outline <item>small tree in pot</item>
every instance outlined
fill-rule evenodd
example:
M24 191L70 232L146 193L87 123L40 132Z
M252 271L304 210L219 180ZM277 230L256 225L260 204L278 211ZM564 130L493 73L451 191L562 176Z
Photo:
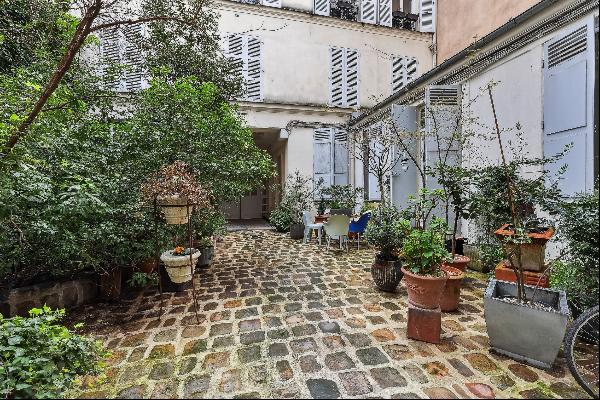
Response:
M400 214L393 205L383 205L376 210L366 229L365 234L368 242L379 250L375 257L371 270L372 276L376 285L380 290L393 292L400 282L403 276L399 255L399 251L402 247L404 240L410 231L410 222L401 218Z
M501 160L506 178L506 188L512 217L513 235L505 236L505 241L516 254L509 254L508 260L517 277L517 283L491 280L485 293L484 304L486 324L491 347L495 351L534 366L547 369L551 367L561 347L569 317L569 311L565 292L538 288L525 285L522 253L520 245L531 241L518 209L517 202L519 188L514 185L504 151L501 131L496 112L492 89L490 84L488 91L495 123L495 133L501 156Z
M315 182L310 178L303 176L297 169L293 175L289 176L283 188L282 198L277 208L271 213L270 222L279 230L284 230L289 223L290 235L292 239L298 240L303 238L304 233L303 212L311 210L314 205L315 194L320 191L322 184L322 180Z
M351 217L354 210L357 204L357 200L363 193L363 188L355 188L351 185L333 185L321 190L321 198L326 199L331 210L331 214L343 214Z
M413 229L403 242L402 253L404 264L402 269L408 293L409 302L418 307L426 309L435 309L439 307L442 293L448 276L440 267L450 258L445 246L445 234L447 227L444 221L434 217L428 229Z

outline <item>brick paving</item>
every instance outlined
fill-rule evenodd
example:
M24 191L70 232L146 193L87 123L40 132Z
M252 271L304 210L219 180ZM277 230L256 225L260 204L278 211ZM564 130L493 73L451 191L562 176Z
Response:
M402 284L395 294L380 292L373 286L369 268L374 255L371 249L351 250L349 254L326 250L313 243L304 245L272 231L257 230L229 233L218 247L214 264L200 272L197 284L200 325L196 324L191 293L164 294L165 313L158 319L159 298L155 290L131 294L120 303L85 306L71 313L71 319L85 322L87 331L105 342L113 353L102 379L86 379L74 396L92 398L118 397L123 398L366 398L579 398L585 396L572 379L561 357L551 371L539 370L489 352L483 313L484 276L469 275L463 286L462 302L458 312L443 315L441 344L433 345L406 339L406 292Z

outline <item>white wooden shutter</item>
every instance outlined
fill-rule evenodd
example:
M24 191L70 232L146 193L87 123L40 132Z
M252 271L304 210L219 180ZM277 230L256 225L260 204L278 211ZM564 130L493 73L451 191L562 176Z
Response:
M123 62L124 44L124 40L121 29L116 27L109 29L105 29L101 31L100 36L101 45L100 48L104 74L108 73L108 67L124 63ZM110 81L111 88L117 91L125 91L125 83L121 76L115 76L111 83Z
M589 32L593 29L586 25L550 41L544 45L544 79L543 102L544 134L544 155L550 157L562 151L566 145L572 144L572 148L563 159L547 167L550 172L556 172L563 164L569 167L559 184L566 196L593 189L593 158L587 150L593 147L593 125L588 110L589 103L594 101L590 82L588 65L593 62L593 47Z
M375 174L369 172L368 191L368 197L370 201L380 201L382 197L377 178ZM381 157L383 150L383 146L379 142L369 143L369 157ZM381 125L374 129L382 129Z
M263 101L262 76L262 43L260 39L252 36L236 34L230 34L227 40L227 55L233 62L235 66L235 72L239 74L243 78L245 87L245 94L244 99L250 101Z
M359 93L360 89L359 68L359 54L357 50L345 49L346 57L346 106L352 108L360 108Z
M377 23L377 0L360 0L360 22L364 23L375 24Z
M262 88L262 44L260 39L252 36L245 36L247 50L245 55L246 59L245 62L247 66L246 85L246 99L252 101L263 101Z
M315 183L322 179L324 188L328 187L332 185L332 130L329 128L316 128L314 132L313 148L314 152L313 159L313 165L314 181Z
M139 24L125 27L125 37L126 41L124 51L124 62L127 66L127 69L125 73L125 85L127 91L134 92L141 90L144 84L144 73L143 68L144 64L143 59L143 54L135 41L142 35L142 26Z
M420 0L419 20L420 30L422 32L435 32L436 18L436 5L435 0Z
M329 16L330 14L330 7L331 5L330 0L314 0L314 13L318 15Z
M396 93L407 85L417 77L417 71L418 63L415 58L399 56L394 56L392 59L392 93Z
M406 138L403 140L404 146L398 145L394 150L394 160L399 159L392 170L391 189L392 203L402 210L409 206L409 196L415 194L417 191L418 174L417 167L409 156L409 152L418 159L418 144L416 138L404 133L413 133L417 131L418 127L418 116L417 107L400 105L392 105L391 116L394 129Z
M334 130L333 133L334 146L333 157L334 161L333 176L333 184L338 185L349 185L348 171L349 167L349 162L347 142L348 141L347 132L340 130Z
M277 8L281 8L281 0L261 0L261 4L265 6L273 7Z
M343 48L332 47L330 50L330 106L345 107L345 94L346 90L345 81L345 52Z
M378 0L378 23L381 25L391 27L392 25L392 0Z

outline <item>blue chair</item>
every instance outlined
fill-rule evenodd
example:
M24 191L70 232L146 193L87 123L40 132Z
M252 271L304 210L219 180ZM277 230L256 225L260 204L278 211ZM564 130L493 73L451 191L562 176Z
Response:
M357 235L358 243L358 249L360 249L360 238L362 234L364 234L366 228L369 221L371 217L371 213L372 212L368 211L363 213L361 217L356 221L351 221L349 228L349 233L353 233Z

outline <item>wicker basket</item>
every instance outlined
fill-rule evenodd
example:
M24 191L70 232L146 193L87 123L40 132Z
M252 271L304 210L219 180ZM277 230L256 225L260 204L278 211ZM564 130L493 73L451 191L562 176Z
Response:
M401 270L401 261L385 261L381 260L376 257L371 269L372 277L378 289L387 292L391 292L395 291L403 277L403 274Z

